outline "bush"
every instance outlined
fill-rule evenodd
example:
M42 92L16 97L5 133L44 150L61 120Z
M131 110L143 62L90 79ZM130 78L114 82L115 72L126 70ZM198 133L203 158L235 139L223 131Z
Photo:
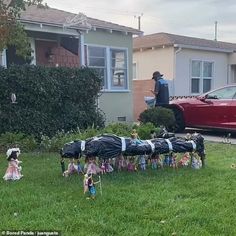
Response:
M155 127L156 126L152 123L148 122L149 123L141 124L141 125L137 127L137 132L141 140L142 139L144 140L151 139L151 131L155 131L157 134L159 131L159 129Z
M7 149L11 148L16 145L19 146L20 150L23 152L35 151L36 150L38 146L36 141L34 137L23 133L13 133L7 132L5 133L0 135L0 152L6 152L7 150Z
M156 108L151 108L146 110L140 114L139 118L140 122L145 124L146 123L150 122L151 123L155 126L160 127L160 126L164 126L169 129L172 129L170 128L174 127L175 121L175 117L173 111L169 109L161 107L154 107Z
M13 65L6 69L0 67L0 124L0 133L11 132L21 132L29 135L33 135L39 138L43 134L51 137L61 130L67 131L76 130L78 126L81 130L92 126L97 127L103 127L105 122L103 114L96 108L96 99L101 89L102 83L94 71L88 68L53 68L27 65L21 66ZM17 95L16 103L11 103L10 97L13 92Z

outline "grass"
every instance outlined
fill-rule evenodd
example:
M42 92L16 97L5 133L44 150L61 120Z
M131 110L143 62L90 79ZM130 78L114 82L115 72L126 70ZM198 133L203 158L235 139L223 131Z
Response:
M207 162L205 169L195 170L190 168L180 169L176 172L170 169L132 173L123 172L102 176L103 195L101 196L97 185L97 196L95 201L86 199L83 193L82 176L72 176L68 178L62 178L57 154L21 154L24 178L17 182L6 182L0 179L0 230L59 230L63 236L117 235L132 236L160 235L203 236L208 235L231 236L236 235L235 219L236 215L235 199L236 193L236 171L230 168L231 164L236 162L236 146L227 144L206 143ZM0 174L4 175L7 165L4 155L0 155Z

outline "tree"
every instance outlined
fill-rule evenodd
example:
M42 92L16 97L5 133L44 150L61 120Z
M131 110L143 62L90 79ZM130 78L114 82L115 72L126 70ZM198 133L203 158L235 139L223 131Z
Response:
M30 56L31 50L29 40L23 26L19 21L20 16L21 12L25 10L27 6L33 5L37 5L39 7L47 7L47 5L43 4L43 0L0 0L0 52L9 46L14 46L16 50L16 54L26 59Z

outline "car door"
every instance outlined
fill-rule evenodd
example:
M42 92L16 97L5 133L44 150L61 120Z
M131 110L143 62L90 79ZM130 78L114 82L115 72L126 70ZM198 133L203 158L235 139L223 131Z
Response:
M228 128L229 126L228 122L229 122L232 100L235 94L235 87L225 87L208 93L198 99L199 100L197 104L193 107L192 111L195 115L192 120L194 126L203 127L224 128Z
M230 128L230 119L234 119L231 113L232 111L232 102L236 92L236 86L228 86L230 87L225 87L206 94L204 102L210 105L207 107L208 106L205 107L206 113L208 116L206 120L206 125L210 127L219 128L226 128L226 129Z
M234 87L235 89L235 93L233 97L230 105L229 116L228 124L227 124L230 129L235 130L236 130L236 86Z

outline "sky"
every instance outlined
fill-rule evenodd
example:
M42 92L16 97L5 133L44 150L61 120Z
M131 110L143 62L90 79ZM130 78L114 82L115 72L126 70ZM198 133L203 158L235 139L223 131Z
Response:
M217 22L217 40L222 41L236 43L236 0L120 0L116 1L112 0L44 0L51 7L75 13L84 13L86 16L119 24L122 25L138 29L138 17L140 16L141 29L145 35L162 32L207 39L215 39L215 22Z

